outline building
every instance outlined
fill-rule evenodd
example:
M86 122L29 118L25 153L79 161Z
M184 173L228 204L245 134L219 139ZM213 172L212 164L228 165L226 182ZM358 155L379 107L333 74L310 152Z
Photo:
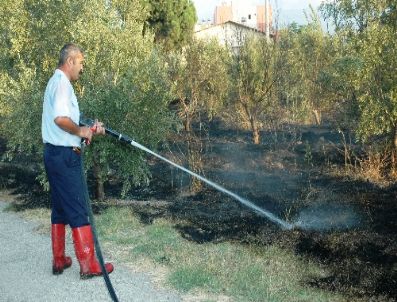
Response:
M256 5L248 4L247 1L241 1L235 0L233 1L222 1L219 6L216 6L214 14L214 25L218 25L231 21L242 24L247 26L269 34L272 26L272 8L268 0L263 0L265 4L261 5Z
M229 48L234 52L238 52L238 50L242 45L248 35L256 36L265 39L266 35L264 32L260 31L255 28L239 23L232 21L227 21L221 24L196 27L195 34L194 34L197 39L202 39L207 40L216 39L220 44L225 46Z

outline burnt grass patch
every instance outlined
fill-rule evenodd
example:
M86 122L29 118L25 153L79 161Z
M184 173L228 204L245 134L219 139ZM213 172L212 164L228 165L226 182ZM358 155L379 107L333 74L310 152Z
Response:
M348 300L377 301L397 301L397 184L383 187L357 178L330 174L327 168L330 164L343 169L344 158L336 148L342 148L340 137L326 127L304 127L288 128L285 133L262 133L262 145L256 146L252 145L249 133L238 129L229 129L217 123L206 131L199 141L200 159L205 177L289 222L294 222L302 210L319 205L347 206L357 212L356 223L346 228L331 227L327 229L299 228L285 230L228 196L205 185L194 192L190 191L191 177L153 158L149 158L153 178L149 187L135 187L126 199L120 200L118 194L120 188L117 182L106 183L106 193L110 199L117 199L119 203L133 207L143 223L148 224L159 218L171 219L182 238L199 244L225 242L262 246L276 244L318 263L326 268L328 275L320 278L314 277L302 281L305 285L344 294ZM17 210L50 206L48 193L43 192L37 179L38 171L23 164L2 162L0 168L0 182L1 188L10 190L18 196L15 206ZM188 168L189 164L185 156L174 156L187 153L186 141L182 135L173 137L167 149L160 150L161 154ZM93 202L93 209L98 213L110 205L106 203ZM316 223L321 223L322 216L318 215Z
M44 191L41 185L37 179L38 171L34 169L27 168L27 166L13 163L4 163L0 162L0 191L5 189L10 192L14 197L15 202L12 203L12 208L17 211L21 211L29 209L44 208L51 208L49 193Z

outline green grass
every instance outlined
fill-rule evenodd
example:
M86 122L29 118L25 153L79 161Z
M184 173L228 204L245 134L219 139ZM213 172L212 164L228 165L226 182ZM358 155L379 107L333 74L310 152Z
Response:
M326 277L328 273L316 264L276 245L270 245L265 247L249 246L234 243L206 244L196 244L182 238L172 225L176 223L161 219L156 220L150 225L141 224L131 209L125 208L110 208L96 219L102 241L110 242L115 249L120 248L128 249L129 261L149 260L154 264L164 265L168 268L167 283L181 292L186 293L199 290L208 293L233 297L235 301L347 301L340 295L305 286L305 282L314 277Z
M168 279L169 283L175 288L183 292L187 292L193 289L200 288L216 288L220 286L220 285L215 275L210 272L207 267L187 266L183 266L173 270Z

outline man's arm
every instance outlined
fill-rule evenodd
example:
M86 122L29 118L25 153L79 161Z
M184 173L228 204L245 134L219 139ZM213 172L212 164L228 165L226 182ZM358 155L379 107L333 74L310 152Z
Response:
M89 127L85 127L85 126L81 127L79 126L75 123L68 117L56 117L54 121L60 128L69 133L78 136L82 138L85 138L91 141L93 133Z

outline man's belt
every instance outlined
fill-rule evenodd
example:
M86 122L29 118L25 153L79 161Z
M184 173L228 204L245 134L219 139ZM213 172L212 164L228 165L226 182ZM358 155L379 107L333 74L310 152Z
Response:
M81 148L79 147L72 147L72 149L75 153L80 154L81 152Z
M53 145L49 143L44 143L50 147L57 147L64 148L68 148L72 149L75 153L80 154L82 150L81 147L73 147L63 146L59 146Z

